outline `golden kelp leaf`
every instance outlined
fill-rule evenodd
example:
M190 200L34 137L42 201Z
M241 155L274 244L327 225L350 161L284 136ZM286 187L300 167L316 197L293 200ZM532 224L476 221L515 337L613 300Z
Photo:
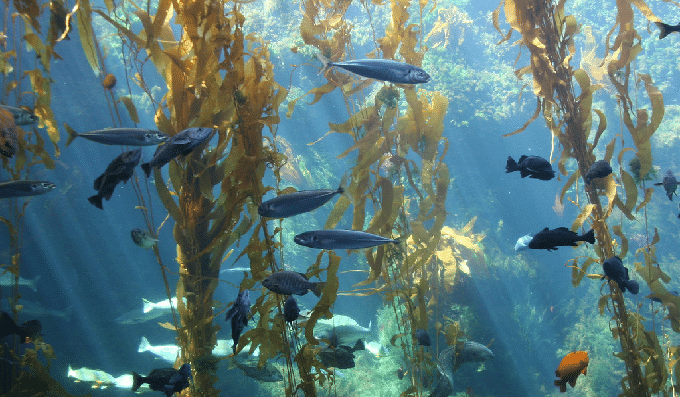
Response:
M94 33L92 29L92 21L91 17L92 11L89 0L79 0L80 4L77 11L77 18L78 33L84 53L94 73L97 74L100 72L100 67L97 54L96 46L94 42Z
M604 314L604 310L607 305L608 299L612 296L610 295L602 295L598 301L598 308L601 316L602 315Z
M506 137L522 132L539 116L541 109L541 99L537 97L537 105L534 113L530 119L520 128L510 133L501 136Z
M575 232L579 230L582 226L585 221L591 214L596 205L592 204L586 204L582 210L581 214L579 214L573 223L571 227L571 230Z
M136 107L132 100L129 96L123 96L119 98L119 101L123 102L127 110L131 120L135 123L140 123L139 118Z
M580 172L577 170L573 172L565 183L565 184L561 191L560 196L560 202L564 202L564 199L567 192L580 176Z
M391 345L397 347L401 346L402 345L397 346L396 344L396 340L405 336L409 334L403 333L399 333L401 334L396 334L391 337L390 342Z
M163 179L159 169L154 167L154 173L155 183L159 197L162 202L169 213L178 224L183 225L184 223L183 216L177 204L174 200Z
M637 212L642 208L648 204L651 200L654 189L652 188L646 188L645 191L645 195L643 201L635 208L635 212Z
M594 112L598 115L599 119L598 128L596 132L590 152L592 154L593 151L597 145L602 134L606 129L607 125L606 117L604 113L600 110L598 109L594 109Z
M614 225L612 228L614 234L618 236L621 240L621 245L620 243L621 248L619 252L616 256L620 258L624 258L627 254L628 250L628 246L629 246L627 237L623 233L621 225Z
M183 170L177 161L170 161L168 165L168 169L169 179L171 183L173 189L175 193L181 191L182 185L182 178Z
M579 285L584 276L588 275L587 271L590 265L594 263L598 262L598 260L591 257L579 257L570 260L564 265L572 268L572 285L575 287ZM581 258L585 258L585 260L579 268L578 262ZM570 261L574 265L569 265Z
M159 321L158 325L159 325L162 327L176 332L178 329L172 324L165 322L167 323L160 323Z
M638 188L634 180L630 174L626 170L621 169L620 174L623 185L626 195L625 207L630 211L634 208L637 201L638 195Z

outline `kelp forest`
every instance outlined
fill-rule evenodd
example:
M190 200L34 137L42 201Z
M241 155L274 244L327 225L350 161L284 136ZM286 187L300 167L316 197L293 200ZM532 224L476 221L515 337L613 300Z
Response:
M26 102L39 122L21 126L7 109L0 110L3 181L48 178L77 132L73 120L61 119L55 108L69 99L54 96L58 81L52 69L71 60L82 59L100 82L109 127L150 126L171 137L191 127L206 127L215 131L209 142L153 171L148 179L138 170L124 187L134 192L134 213L155 239L170 228L176 252L151 247L173 319L153 322L155 327L172 333L179 349L174 368L191 362L192 381L180 396L219 396L221 372L239 352L256 353L259 369L271 361L279 364L283 375L279 396L349 395L339 374L321 361L318 354L329 343L313 331L319 321L333 319L338 299L369 299L378 297L392 326L377 325L388 338L382 342L400 364L399 396L442 396L455 394L434 387L446 376L440 353L450 346L459 349L475 335L451 310L449 298L465 280L490 273L499 259L490 248L488 223L474 213L452 218L451 193L459 182L458 164L445 161L456 142L449 130L452 109L466 106L447 84L398 84L363 78L338 67L323 70L316 54L335 62L364 58L396 60L428 70L434 81L444 74L446 50L470 40L471 17L462 10L468 2L389 0L302 0L293 4L295 19L288 22L299 38L277 46L276 38L248 28L258 9L275 6L269 2L162 0L144 3L128 0L105 0L100 5L88 0L5 0L0 37L1 104L22 108ZM515 57L513 81L505 85L512 102L527 104L512 110L524 125L512 132L484 131L510 141L538 128L551 145L549 160L556 167L560 189L556 203L577 209L570 230L579 233L594 229L597 243L584 250L567 248L572 285L577 291L600 283L599 297L582 303L598 310L619 350L601 360L624 371L613 387L621 396L676 396L680 356L680 299L668 285L672 278L657 260L657 244L667 238L647 212L660 195L651 142L665 115L663 94L638 59L646 53L642 42L661 20L643 0L610 0L614 22L601 36L570 13L571 0L503 0L493 12L476 20L476 35L493 34L490 52L503 48ZM320 228L360 230L399 241L364 250L321 250L310 263L299 260L298 247L287 243L294 231L286 220L262 218L257 209L265 199L302 190L288 181L301 170L300 161L280 133L280 125L322 107L330 99L343 104L314 139L301 138L311 151L333 139L347 144L332 150L335 160L345 161L343 194L333 201ZM0 380L13 386L3 396L45 395L70 396L73 389L55 379L53 362L59 355L44 330L31 349L4 344L1 353L13 365L0 372ZM22 310L20 284L25 268L26 214L41 198L6 199L0 218L8 241L2 246L0 262L10 284L2 282L0 308L18 322ZM290 324L283 317L285 296L267 291L261 283L267 276L289 268L325 285L306 318ZM232 302L218 302L216 290L231 285L231 296L248 289L254 295L247 326L228 358L211 353L231 329L224 317ZM603 281L601 263L614 256L633 264L635 276L655 299L631 301L614 281ZM583 178L596 160L608 160L614 172L587 185ZM235 262L248 264L239 286L225 281L223 275ZM281 51L296 62L290 75L276 73ZM119 52L124 73L107 71L114 52ZM633 249L631 225L642 231L644 243ZM340 281L348 273L359 273L363 280L348 286ZM417 330L430 330L431 347L420 344ZM597 108L605 98L613 99L616 111ZM477 371L488 379L495 377L488 363ZM66 42L80 53L62 56ZM669 328L658 334L655 324L668 320ZM546 389L555 392L551 379L545 379ZM356 13L364 27L356 27ZM300 82L293 76L310 75Z

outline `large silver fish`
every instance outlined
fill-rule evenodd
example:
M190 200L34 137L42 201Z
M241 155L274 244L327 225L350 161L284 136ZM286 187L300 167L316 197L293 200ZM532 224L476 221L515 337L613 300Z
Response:
M267 382L277 382L283 380L283 376L277 367L267 361L264 366L260 367L259 364L259 360L247 360L241 361L234 359L233 362L237 368L239 368L245 375L260 381Z
M361 249L389 243L399 244L398 240L386 238L381 236L361 231L337 229L332 229L328 230L323 230L309 231L299 234L294 237L294 243L312 248L325 249L329 250L338 249Z
M317 57L323 64L322 75L328 69L335 66L364 77L389 82L403 84L414 84L427 83L430 79L429 74L419 67L402 62L385 59L369 59L353 60L341 62L332 62L319 53Z
M321 318L317 320L314 329L314 337L322 339L336 339L340 345L352 345L359 339L367 339L372 332L372 322L369 322L368 327L361 326L356 320L349 316L334 314L331 319Z
M53 183L48 181L28 180L17 180L13 181L9 181L0 183L0 198L6 198L30 196L40 195L51 191L57 186Z
M27 279L19 277L18 281L18 285L21 286L27 287L31 289L35 292L37 292L37 284L41 277L40 274L33 279ZM0 270L0 285L4 287L11 287L14 282L14 275L8 271Z
M50 316L60 318L67 321L70 321L73 311L73 305L70 305L62 310L48 308L37 302L33 302L22 299L19 299L17 303L16 307L20 312L23 315L34 317L43 317Z
M337 194L343 194L344 188L340 187L336 189L324 189L300 191L288 194L281 195L262 203L258 208L259 215L263 217L274 218L285 218L309 212L321 206L330 200Z
M181 155L185 156L191 152L197 147L211 138L216 131L216 129L195 127L186 129L173 136L164 144L157 148L151 161L140 165L148 178L152 168L160 168L176 157Z
M68 128L69 137L65 146L69 146L75 138L80 137L99 143L109 145L142 146L153 146L165 142L169 139L168 135L159 131L141 128L108 128L110 129L95 130L83 133L78 133Z
M440 352L437 366L440 376L439 382L436 388L430 395L430 397L444 397L452 394L454 382L453 373L463 364L467 362L483 362L495 357L492 351L485 346L479 343L471 341L467 341L454 346L450 346Z
M15 123L20 126L29 125L36 123L40 119L29 111L22 108L19 108L6 105L0 105L0 108L10 112L13 115Z

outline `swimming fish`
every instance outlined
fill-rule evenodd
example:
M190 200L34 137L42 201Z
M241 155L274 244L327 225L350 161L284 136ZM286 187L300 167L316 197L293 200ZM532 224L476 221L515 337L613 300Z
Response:
M5 198L20 197L40 195L44 194L53 190L57 186L53 183L48 181L30 180L14 180L0 183L0 198Z
M450 346L440 352L437 362L437 368L440 375L439 383L430 396L442 397L451 395L454 384L453 373L463 364L469 362L484 362L495 357L492 351L482 344L472 341L460 342L454 346Z
M115 158L107 167L103 174L98 177L94 182L94 188L98 193L88 198L88 201L99 209L103 209L102 203L102 199L110 200L117 184L121 182L125 183L132 177L134 170L141 158L141 149L125 152Z
M165 392L166 396L171 396L176 392L180 392L189 386L189 380L192 379L190 363L186 363L181 366L179 370L172 368L153 369L146 378L132 371L133 381L132 391L136 391L142 384L147 383L152 390Z
M168 135L159 131L141 128L107 128L109 129L95 130L83 133L78 133L71 129L67 129L69 135L66 146L70 145L75 138L82 137L91 141L107 145L142 146L153 146L165 142L169 139Z
M414 84L427 83L430 79L429 74L419 67L402 62L384 59L371 59L353 60L341 62L332 62L321 54L317 54L317 58L323 63L323 68L319 74L322 74L332 67L338 67L361 76L378 80L401 84Z
M19 310L20 314L37 317L44 317L48 316L60 318L69 322L74 310L72 304L62 310L52 309L44 306L39 302L33 302L22 299L19 299L15 307Z
M534 235L530 242L528 244L528 248L533 249L547 249L548 251L557 250L559 246L577 246L576 242L583 241L593 244L595 243L594 229L591 229L586 233L580 236L576 233L571 231L565 227L561 227L554 229L550 229L546 228Z
M639 291L639 284L634 280L630 280L627 268L623 266L622 260L618 256L613 256L603 262L602 266L606 277L617 283L623 293L627 290L633 294L637 294Z
M102 86L107 90L112 90L115 86L117 82L116 76L110 73L105 76L103 83L102 81Z
M659 35L659 39L663 39L664 38L671 33L676 32L680 32L680 24L676 25L669 25L662 22L654 22L656 26L660 29Z
M134 243L139 246L146 249L152 248L159 240L152 237L148 231L143 230L139 228L135 228L131 230L131 236Z
M233 348L234 353L235 353L241 333L248 322L248 316L250 313L250 309L251 303L249 297L249 290L246 289L238 294L237 298L232 307L228 311L226 315L225 321L231 321Z
M151 161L142 164L141 166L148 178L152 168L160 168L175 158L181 155L185 156L192 152L196 148L211 138L217 130L210 128L195 127L186 129L169 138L166 143L157 148Z
M18 149L19 148L17 130L17 125L12 114L8 111L4 109L0 109L0 155L9 158L13 157Z
M511 156L508 156L506 167L506 173L510 173L515 171L519 171L522 178L528 176L531 178L542 180L549 180L555 177L555 173L549 161L539 156L530 156L522 155L517 163Z
M31 320L24 322L21 326L17 326L15 322L7 312L0 311L0 339L13 334L19 336L20 343L27 343L31 342L41 335L42 326L39 320Z
M431 341L429 335L426 330L422 329L418 329L415 334L415 337L418 342L419 345L426 346L431 346Z
M372 326L372 320L367 327L363 327L355 320L349 316L338 314L333 314L333 317L329 319L323 318L318 319L315 325L313 332L316 338L325 339L334 339L338 341L334 345L348 345L359 339L365 339L373 333Z
M76 382L92 382L92 388L97 388L106 389L108 386L116 385L116 378L109 374L101 370L94 370L86 367L82 367L78 369L74 369L68 364L67 377L71 377L76 379Z
M249 360L241 361L234 359L233 362L237 368L239 368L245 375L260 381L267 382L277 382L283 380L283 376L277 367L267 361L261 368L258 360Z
M560 392L567 392L566 384L569 383L572 387L575 387L577 378L581 374L586 375L589 362L588 353L584 351L576 351L568 354L562 359L555 373L559 379L554 381L554 384L560 388Z
M671 201L674 194L677 195L676 191L678 184L678 182L671 170L668 170L661 183L654 183L655 186L663 186L666 192L667 196Z
M321 349L317 355L320 361L326 366L341 369L346 369L355 367L354 352L360 350L366 349L362 340L357 340L353 347L342 345L335 347L331 346L327 346Z
M155 346L151 345L147 338L144 336L142 336L138 349L138 353L150 352L167 362L174 363L179 355L180 350L179 346L173 345L157 345Z
M286 322L292 322L297 320L299 316L300 310L296 300L291 294L286 300L284 304L283 316Z
M41 277L41 275L37 275L34 279L27 279L19 277L17 284L20 286L28 287L35 292L37 292L37 284ZM7 271L3 271L0 275L0 286L7 287L12 287L14 284L14 280L15 276L11 272Z
M163 299L158 302L153 302L146 299L142 298L143 305L142 309L144 313L147 313L156 310L156 311L169 312L171 311L171 306L177 308L177 298L176 296L169 299ZM184 303L186 304L186 298L183 298Z
M604 160L600 160L593 163L588 170L584 178L585 183L588 184L594 179L598 178L602 178L607 176L612 173L613 170L608 161Z
M281 195L266 201L259 205L258 210L259 215L263 217L274 218L285 218L309 212L321 206L330 200L337 194L342 194L344 190L343 186L336 189L324 189L300 191L288 194Z
M262 285L271 291L283 295L305 295L310 290L318 297L321 293L326 283L324 282L310 282L305 274L284 270L271 274L262 281Z
M15 124L19 126L30 125L35 123L40 119L30 111L23 108L19 108L6 105L0 105L0 108L5 110L11 113L14 118Z
M386 238L381 236L361 231L338 229L332 229L328 230L321 230L309 231L299 234L294 237L294 243L312 248L332 250L335 249L361 249L389 243L399 244L398 240Z
M524 236L519 238L516 243L515 247L515 251L521 251L529 249L528 245L533 238L533 234L528 234Z

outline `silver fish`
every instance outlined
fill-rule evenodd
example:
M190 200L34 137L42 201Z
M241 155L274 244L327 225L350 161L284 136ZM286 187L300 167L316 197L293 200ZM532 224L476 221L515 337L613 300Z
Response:
M18 285L21 286L27 287L31 289L35 292L37 292L37 284L41 277L40 274L33 279L25 279L19 276ZM0 285L4 287L11 287L14 282L14 275L8 271L4 271L0 270L0 271L4 272L0 274Z
M60 318L68 321L71 319L73 312L73 305L69 305L69 306L62 310L53 309L45 307L41 303L37 302L33 302L20 299L17 303L17 310L20 306L20 313L23 315L27 315L33 317L43 317L50 316Z
M131 236L134 243L139 246L143 248L148 249L152 248L159 240L151 237L150 233L146 231L139 228L131 229Z
M355 320L352 317L333 313L333 317L329 319L323 318L318 319L314 328L314 334L316 338L327 339L336 338L340 345L352 345L359 339L366 339L372 332L372 322L369 322L368 327L363 327Z
M68 147L76 137L82 137L91 141L103 144L110 145L141 146L153 146L165 142L169 139L168 135L159 131L141 128L108 128L110 129L95 130L83 133L78 133L68 128L69 137L66 144Z
M152 168L160 168L176 157L181 155L185 156L192 152L194 149L210 139L217 130L210 128L195 128L186 129L173 136L163 145L157 148L151 161L140 165L148 178Z
M0 198L4 198L19 197L40 195L51 191L57 186L53 183L48 181L17 180L0 183Z
M336 229L324 230L309 231L299 234L294 237L294 243L312 248L332 250L335 249L361 249L389 243L399 244L398 240L386 238L381 236L361 231Z
M385 59L368 59L354 60L342 62L332 62L319 53L317 57L323 64L323 68L321 74L333 66L338 67L361 76L378 80L401 84L414 84L427 83L430 79L429 74L419 67L402 62Z
M274 198L261 203L258 209L259 216L273 218L285 218L309 212L321 206L330 200L337 194L343 194L344 188L340 187L334 190L330 189L306 190L278 196Z
M283 380L283 376L277 367L266 361L265 365L261 367L258 366L258 360L251 360L243 361L233 360L234 363L245 375L260 381L267 382L277 382Z
M312 290L316 296L320 296L326 282L310 282L304 274L291 271L279 271L267 277L262 281L262 285L271 291L283 295L305 295L310 290Z
M532 234L528 234L524 236L519 238L516 243L515 247L515 251L519 252L520 251L528 250L529 249L528 245L531 240L533 239L533 235Z
M167 313L166 311L156 310L145 312L141 309L134 309L123 314L118 317L114 320L117 324L130 325L134 324L138 324L152 320L157 318Z
M491 350L479 343L471 341L467 341L454 346L450 346L440 352L437 367L440 375L440 379L436 388L429 397L443 397L451 395L454 383L453 374L461 365L467 362L483 362L495 357Z
M29 125L36 123L40 119L29 111L25 109L21 108L14 107L6 105L0 105L0 109L1 108L8 111L13 115L15 123L20 126Z

